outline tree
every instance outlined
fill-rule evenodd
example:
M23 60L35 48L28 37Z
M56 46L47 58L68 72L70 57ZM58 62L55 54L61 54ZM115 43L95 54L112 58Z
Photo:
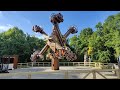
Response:
M84 57L84 53L88 48L89 39L87 38L90 38L93 32L94 31L90 28L86 28L82 30L78 36L76 35L75 35L71 38L70 39L70 43L71 47L73 47L76 54L77 54L78 60L76 61L83 61Z
M80 34L76 37L74 35L71 39L70 37L71 42L71 46L73 47L76 52L78 52L78 56L82 57L84 56L80 56L87 50L89 51L87 51L89 56L91 57L93 61L106 62L116 62L116 61L118 57L119 55L120 57L120 13L119 13L115 15L108 16L104 22L105 23L98 22L95 26L96 28L97 29L93 32L91 28L86 28L82 30L81 30ZM78 40L75 40L76 39Z
M45 44L45 42L41 39L39 39L35 37L33 37L27 34L28 35L24 34L24 32L22 30L17 27L13 27L12 29L11 27L8 31L1 33L0 34L0 55L15 55L13 54L19 55L19 58L20 62L25 62L30 61L30 57L33 52L33 48L36 47L38 48L36 49L41 49Z

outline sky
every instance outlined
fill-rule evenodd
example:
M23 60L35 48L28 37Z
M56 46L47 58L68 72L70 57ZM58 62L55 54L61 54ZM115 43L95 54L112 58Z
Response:
M62 35L63 34L67 31L69 27L73 25L77 26L78 32L79 33L75 34L76 35L79 34L82 29L89 27L93 29L94 30L95 30L95 26L98 22L102 22L103 23L104 21L108 16L116 14L120 12L120 11L0 11L0 32L7 31L8 29L13 27L16 26L24 31L24 33L27 33L31 35L34 35L40 38L43 38L43 36L39 34L32 31L32 27L35 25L38 25L42 27L45 32L49 35L52 33L52 29L53 25L50 21L50 17L52 13L59 13L59 12L63 15L64 21L61 23L59 25ZM72 35L68 36L70 37L74 35Z

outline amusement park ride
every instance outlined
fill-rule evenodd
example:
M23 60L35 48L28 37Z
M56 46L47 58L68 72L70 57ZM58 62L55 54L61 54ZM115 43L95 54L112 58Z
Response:
M32 62L36 61L37 58L43 58L43 54L50 48L51 51L48 53L47 57L51 59L52 61L52 70L59 70L59 60L65 57L67 60L72 61L77 59L77 58L76 54L71 51L67 42L66 39L69 35L70 34L74 34L78 32L76 27L75 26L71 26L68 30L64 35L61 34L58 24L64 21L63 17L61 13L57 13L59 14L55 14L51 15L51 22L53 25L53 30L51 36L49 36L45 33L41 27L36 25L34 27L33 25L33 30L34 32L38 32L42 34L46 37L48 37L47 40L46 44L41 51L37 50L31 55L31 60Z

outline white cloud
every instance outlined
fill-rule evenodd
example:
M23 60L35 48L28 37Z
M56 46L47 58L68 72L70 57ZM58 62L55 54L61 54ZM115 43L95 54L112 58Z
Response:
M38 37L40 39L44 39L44 36L35 36Z
M17 14L20 19L20 21L30 25L31 24L32 24L30 20L26 17L21 14Z
M31 24L31 21L26 18L23 18L24 21L26 21L26 23Z
M27 17L23 16L21 12L16 11L12 11L12 13L18 17L18 19L19 17L21 22L25 22L27 24L31 24L31 22Z
M21 23L22 25L22 23L25 24L23 23L30 24L31 24L31 21L26 17L19 11L10 11L8 12L7 10L5 13L4 11L5 16L4 17L8 19L9 21L10 18L14 18L15 16L15 19L13 19L13 22L16 22L17 24ZM1 11L2 15L3 17L3 11L2 13ZM18 22L19 22L19 23L18 23Z
M39 33L35 33L35 31L32 36L34 36L40 39L42 39L46 40L50 37L48 36L46 36Z
M0 32L2 32L6 31L11 28L15 26L8 24L5 25L0 25Z
M42 39L44 39L44 36L39 33L35 33L34 31L34 34L37 38Z

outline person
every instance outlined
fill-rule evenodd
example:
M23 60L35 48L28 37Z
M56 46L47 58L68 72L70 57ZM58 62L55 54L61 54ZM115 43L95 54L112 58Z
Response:
M120 55L118 58L118 66L120 70Z
M91 62L91 59L89 55L89 62Z

